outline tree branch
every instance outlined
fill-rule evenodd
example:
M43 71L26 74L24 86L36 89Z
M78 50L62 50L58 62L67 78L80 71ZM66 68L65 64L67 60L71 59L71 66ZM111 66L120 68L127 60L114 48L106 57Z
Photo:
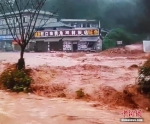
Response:
M7 2L9 1L4 1L7 3L2 4L4 3L0 1L0 5L2 13L2 15L5 21L12 36L15 41L20 45L22 44L17 40L16 41L17 34L16 37L14 35L15 35L15 31L10 30L12 29L12 28L9 23L8 20L8 16L6 14L5 7L4 9L4 4L7 4L6 8L7 7L8 10L8 6L11 4ZM13 28L15 28L14 26ZM14 31L14 34L13 33Z

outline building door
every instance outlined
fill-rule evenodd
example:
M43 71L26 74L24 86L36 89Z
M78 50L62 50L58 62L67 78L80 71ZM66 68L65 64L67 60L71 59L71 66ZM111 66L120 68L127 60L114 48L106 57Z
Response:
M47 52L48 50L48 43L43 41L36 41L36 50L34 51L39 52Z
M62 51L63 49L63 42L61 41L57 42L50 42L50 51Z
M73 52L76 52L78 48L77 42L73 42Z

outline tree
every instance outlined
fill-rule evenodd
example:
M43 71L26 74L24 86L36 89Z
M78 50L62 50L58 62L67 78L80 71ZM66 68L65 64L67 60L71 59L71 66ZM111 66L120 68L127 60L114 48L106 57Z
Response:
M17 69L21 70L21 69L25 68L25 64L24 55L25 49L31 39L34 37L35 33L45 25L53 15L52 13L48 12L42 11L42 8L46 1L47 0L0 0L0 5L1 17L4 18L5 21L9 31L12 36L14 40L14 41L18 43L21 49L20 55L20 59L18 61L17 65ZM24 13L28 14L30 15L28 21L29 22L24 23ZM41 12L43 16L41 19L37 21L38 17ZM26 31L25 29L26 26ZM40 24L39 22L40 21Z
M103 48L104 50L110 48L116 47L116 42L119 41L123 41L124 46L125 45L128 45L134 42L134 38L130 33L125 31L125 30L118 28L112 30L104 37L103 42Z

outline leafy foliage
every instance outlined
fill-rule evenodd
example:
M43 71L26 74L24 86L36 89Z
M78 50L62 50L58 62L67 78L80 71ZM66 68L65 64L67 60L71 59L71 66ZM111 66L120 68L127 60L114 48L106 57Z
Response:
M102 48L103 46L103 50L105 50L109 48L112 48L116 46L116 41L112 39L110 39L106 37L105 39L104 37Z
M5 70L0 76L0 82L1 82L3 87L11 90L17 92L23 92L21 91L28 92L30 89L30 85L32 81L32 79L26 71L27 70L18 70L14 68L9 68Z
M139 85L141 90L145 93L150 93L150 59L148 59L139 70L138 85Z
M123 44L126 45L127 45L134 41L134 40L133 36L129 33L128 34L125 30L118 28L116 29L115 29L111 31L107 34L103 40L103 48L104 50L110 48L117 46L116 45L116 41L123 41Z

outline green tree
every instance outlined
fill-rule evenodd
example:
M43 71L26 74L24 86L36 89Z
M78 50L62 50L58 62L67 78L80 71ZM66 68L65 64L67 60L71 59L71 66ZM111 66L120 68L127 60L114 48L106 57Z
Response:
M107 34L103 40L103 48L104 50L110 48L116 47L116 42L119 41L123 41L124 46L125 45L128 45L132 43L133 43L134 39L132 35L124 30L119 28L115 28L117 29L114 29Z

